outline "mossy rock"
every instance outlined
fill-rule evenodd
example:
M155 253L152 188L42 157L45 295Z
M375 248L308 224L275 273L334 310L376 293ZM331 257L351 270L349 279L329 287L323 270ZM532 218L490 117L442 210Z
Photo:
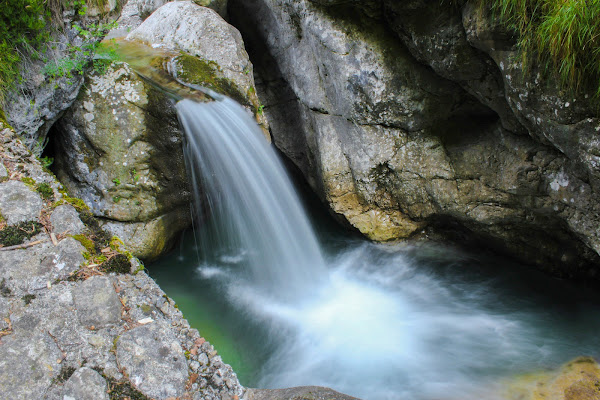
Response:
M244 93L241 93L236 84L225 77L217 63L213 61L208 61L182 52L179 56L175 57L173 61L177 72L177 77L185 83L201 86L215 91L215 92L229 96L241 104L250 107L254 106L249 100Z
M38 234L42 231L42 226L39 222L33 221L24 221L14 225L10 225L0 230L0 245L5 246L13 246L22 244L25 240L29 239Z
M128 257L123 254L117 254L106 261L102 264L101 264L100 268L107 273L114 272L118 274L125 274L129 273L131 268Z

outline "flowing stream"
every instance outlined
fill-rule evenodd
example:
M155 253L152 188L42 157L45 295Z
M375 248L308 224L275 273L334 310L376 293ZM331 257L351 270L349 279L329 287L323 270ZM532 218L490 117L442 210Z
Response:
M507 261L475 253L467 254L442 245L402 246L378 245L359 239L333 226L318 204L307 215L279 159L245 110L229 99L200 104L185 99L176 106L186 133L185 151L195 194L200 222L195 231L188 232L179 249L149 267L150 273L177 302L192 325L213 344L238 373L244 386L274 388L304 385L321 385L367 399L492 399L501 395L502 379L557 366L579 355L600 356L600 316L597 312L600 299L594 291L547 277Z

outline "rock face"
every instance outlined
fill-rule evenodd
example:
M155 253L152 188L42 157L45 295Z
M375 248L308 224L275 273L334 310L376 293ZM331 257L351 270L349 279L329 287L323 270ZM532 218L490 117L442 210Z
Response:
M0 184L0 215L6 215L5 219L9 225L16 224L20 222L31 220L32 216L36 217L40 214L42 207L42 201L39 195L22 182L12 180Z
M180 345L165 327L154 324L144 325L131 330L122 335L117 342L117 361L128 375L136 387L153 398L162 399L180 397L183 393L188 376L188 370L184 353Z
M182 134L179 128L173 99L137 74L127 62L112 64L103 75L92 71L86 78L86 88L59 123L55 142L57 175L72 193L86 202L94 214L104 220L104 228L122 239L135 256L148 260L155 258L169 249L179 232L190 225L190 198L182 150ZM183 1L165 4L128 35L128 39L161 48L162 53L138 44L137 48L153 54L148 60L156 68L150 72L163 76L162 64L169 64L180 81L194 85L202 85L235 98L247 106L267 130L267 125L254 88L252 66L244 49L240 34L214 11L191 2ZM185 88L171 78L170 87ZM124 42L123 49L136 44Z
M106 380L96 371L87 367L83 367L76 370L64 385L63 400L108 400L107 387Z
M70 69L69 65L76 63L83 65L88 61L80 55L74 56L72 48L82 48L95 42L99 38L85 38L73 25L92 30L91 26L100 22L110 20L117 12L117 1L111 0L87 6L86 16L82 16L75 12L71 4L63 13L60 29L51 29L53 35L46 46L35 53L44 57L25 57L21 64L21 79L8 94L3 106L8 122L22 137L26 144L36 155L40 155L46 143L46 136L49 130L76 98L84 81L82 75ZM62 65L63 71L52 71ZM102 4L101 9L96 6Z
M189 198L182 151L181 136L171 100L154 87L137 76L127 64L113 64L103 76L92 72L87 78L87 88L59 122L54 144L56 149L56 171L59 178L74 195L84 200L94 214L105 219L106 227L130 246L136 256L148 259L154 258L169 247L170 242L179 231L189 225Z
M185 320L173 301L141 270L134 274L98 271L97 259L84 259L82 253L90 251L73 238L58 232L61 227L81 225L81 220L71 214L72 206L61 205L53 209L52 199L46 199L41 210L27 216L27 220L44 223L47 230L25 241L22 248L6 247L0 242L0 399L101 400L112 398L167 398L165 392L186 399L220 400L242 397L244 391L231 367L223 363L214 348ZM12 179L24 177L58 187L58 183L52 175L42 170L40 163L8 129L0 129L0 159ZM5 220L14 218L15 209L3 209ZM140 349L135 346L148 344L147 339L151 340L152 347ZM2 221L0 231L10 228ZM59 200L60 196L56 190L54 199ZM36 192L30 191L32 196L39 196ZM89 225L89 215L85 219ZM141 352L145 358L139 359Z
M510 382L506 385L507 389L502 397L511 400L595 400L600 399L600 366L592 357L580 357L564 365L560 370L547 373L530 374Z
M500 29L486 13L467 4L460 7L443 2L376 0L363 2L343 1L231 0L229 10L233 23L241 29L259 76L264 78L259 86L276 144L302 171L313 188L330 204L332 210L373 240L405 239L435 229L461 239L476 238L559 276L600 277L600 214L598 166L600 120L590 111L584 98L565 99L536 73L523 74L510 33Z

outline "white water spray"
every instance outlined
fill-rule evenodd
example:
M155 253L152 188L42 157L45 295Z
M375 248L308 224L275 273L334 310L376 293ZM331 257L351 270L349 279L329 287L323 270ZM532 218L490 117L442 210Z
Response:
M388 247L352 241L328 257L326 269L318 243L281 164L250 116L231 99L198 105L185 99L176 106L186 132L186 152L198 209L206 205L210 214L203 222L198 235L202 260L197 278L224 287L228 300L242 317L251 317L259 350L268 353L258 380L259 386L272 388L305 385L323 385L365 399L496 399L500 394L491 391L490 384L499 377L564 362L570 358L600 348L600 339L593 333L600 330L600 320L585 312L587 328L573 328L572 312L552 313L545 306L535 307L539 299L514 296L506 283L497 288L493 280L481 280L462 275L464 260L447 253L432 256L442 268L427 267ZM525 274L520 270L514 282L523 281Z
M218 263L246 265L251 273L253 282L280 299L291 299L304 296L307 290L314 286L325 276L323 259L318 244L292 185L279 159L254 121L242 107L231 99L225 99L202 104L187 100L180 101L177 105L178 115L186 134L185 154L195 195L196 211L208 206L210 217L201 223L211 225L200 238L200 251L205 260L211 259Z

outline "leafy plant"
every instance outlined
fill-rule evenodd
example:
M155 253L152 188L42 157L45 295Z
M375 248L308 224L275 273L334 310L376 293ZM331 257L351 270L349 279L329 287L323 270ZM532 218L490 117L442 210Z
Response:
M48 11L44 0L2 0L2 4L0 7L0 54L2 54L0 61L0 103L3 103L5 90L18 78L18 65L21 58L19 51L28 48L35 47L47 39L48 35L44 29L49 19L50 15Z
M42 167L47 169L48 168L53 164L54 160L54 158L53 157L43 156L45 157L41 157L39 160L42 165Z
M68 56L47 64L44 70L45 75L53 79L64 77L72 78L75 74L82 75L88 63L93 60L93 68L99 72L104 72L107 66L113 60L107 59L100 59L94 60L94 57L99 44L100 39L110 30L117 26L116 20L115 22L105 24L101 23L96 24L92 24L87 28L83 28L78 25L72 26L83 40L82 46L69 46Z

